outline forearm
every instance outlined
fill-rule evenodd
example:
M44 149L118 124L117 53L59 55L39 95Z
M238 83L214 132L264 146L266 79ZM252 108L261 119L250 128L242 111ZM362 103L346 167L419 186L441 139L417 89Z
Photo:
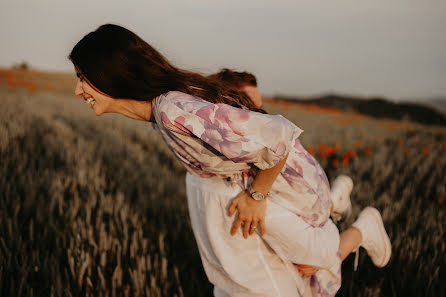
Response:
M282 170L285 164L288 157L288 153L283 159L274 166L270 168L264 170L260 170L257 174L252 184L252 187L255 191L260 192L266 195L270 190L278 175Z

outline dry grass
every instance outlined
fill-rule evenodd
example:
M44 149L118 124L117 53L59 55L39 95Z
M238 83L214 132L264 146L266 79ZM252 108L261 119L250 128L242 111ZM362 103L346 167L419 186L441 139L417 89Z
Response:
M97 118L83 101L74 98L70 79L56 83L51 91L42 87L57 78L36 75L41 81L32 80L28 73L19 74L28 84L12 86L7 83L9 72L2 70L0 74L0 161L0 296L184 296L211 296L212 289L204 274L189 222L184 187L184 170L164 144L157 132L150 124L108 114ZM393 245L393 257L385 269L374 268L365 252L361 253L359 271L353 273L353 257L349 257L343 267L343 286L337 296L445 296L446 290L443 282L446 266L445 260L446 136L446 129L391 121L380 121L359 115L315 108L310 110L298 105L283 106L267 103L267 110L284 114L304 130L302 141L323 165L330 179L341 173L352 176L355 186L352 195L355 217L365 205L372 205L381 210ZM35 90L29 87L32 82L37 86Z

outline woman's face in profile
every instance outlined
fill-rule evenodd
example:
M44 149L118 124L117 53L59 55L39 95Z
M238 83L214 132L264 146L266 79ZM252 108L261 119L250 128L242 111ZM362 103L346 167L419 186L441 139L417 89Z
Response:
M90 106L98 116L106 112L110 112L110 105L114 99L111 97L101 92L96 88L76 69L75 70L76 74L78 78L75 89L75 95L78 97L83 97L86 103L90 105Z

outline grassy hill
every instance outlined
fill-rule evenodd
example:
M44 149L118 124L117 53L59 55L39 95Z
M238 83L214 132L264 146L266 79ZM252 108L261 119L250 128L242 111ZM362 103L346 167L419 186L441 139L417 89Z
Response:
M331 107L347 111L354 111L366 115L378 118L410 121L428 125L435 125L446 126L446 115L428 104L424 104L413 102L392 102L383 98L369 98L365 99L352 97L348 97L336 95L326 95L309 99L304 99L285 97L277 97L273 99L286 100L303 104L315 104L315 105Z

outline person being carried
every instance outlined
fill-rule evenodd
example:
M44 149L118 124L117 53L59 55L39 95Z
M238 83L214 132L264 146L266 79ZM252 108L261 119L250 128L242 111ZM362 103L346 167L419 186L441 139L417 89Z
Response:
M360 246L364 247L375 265L382 267L388 263L391 252L390 242L379 213L375 208L365 208L353 225L340 234L330 217L330 187L324 171L315 159L303 148L298 138L303 131L282 116L269 114L254 105L247 95L206 76L176 68L157 51L133 32L120 26L107 23L83 37L68 55L79 78L74 93L84 99L98 116L108 112L118 113L133 119L154 122L167 144L190 174L187 179L187 196L192 226L204 268L210 282L214 284L214 296L334 296L340 286L341 261ZM293 263L309 265L320 269L310 277L302 277L294 268ZM231 218L237 212L236 219Z
M208 77L222 82L230 88L246 93L257 108L263 108L263 103L262 96L258 88L257 78L254 74L245 71L241 72L232 70L227 68L223 68L218 72L208 76ZM330 191L330 216L335 223L341 222L348 218L351 214L351 205L350 194L354 185L353 181L349 176L343 175L339 175L333 182Z

